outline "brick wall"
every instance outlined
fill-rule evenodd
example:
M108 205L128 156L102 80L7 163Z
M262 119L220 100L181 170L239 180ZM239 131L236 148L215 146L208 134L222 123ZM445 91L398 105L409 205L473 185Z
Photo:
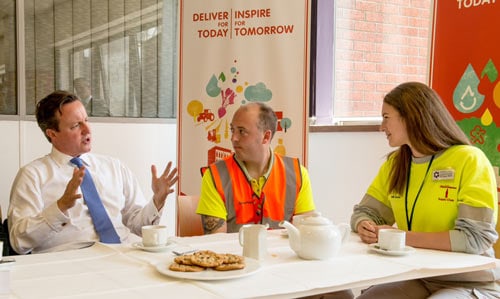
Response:
M400 83L407 81L418 81L427 83L428 60L430 41L432 12L431 0L335 0L335 6L335 64L334 111L335 117L365 116L380 116L383 95Z

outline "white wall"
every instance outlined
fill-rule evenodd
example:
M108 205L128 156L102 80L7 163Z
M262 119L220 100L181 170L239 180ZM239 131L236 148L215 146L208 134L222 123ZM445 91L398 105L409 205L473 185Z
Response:
M338 132L340 133L311 133L309 137L309 150L308 165L317 209L336 223L348 221L354 204L360 200L383 160L390 149L383 134L378 132L358 133ZM169 160L176 162L176 124L152 124L100 123L92 122L93 137L93 152L116 156L129 166L136 175L147 198L152 196L150 184L150 164L156 164L161 171ZM50 150L50 145L34 121L0 121L0 136L3 136L0 159L1 170L0 175L0 201L4 219L7 213L10 187L19 167L40 156L47 154ZM174 197L170 196L164 221L170 228L170 233L174 234L175 216Z
M361 199L385 158L387 153L391 151L384 134L380 132L358 132L354 133L342 132L334 133L310 133L309 138L308 168L317 210L336 223L349 221L353 206Z

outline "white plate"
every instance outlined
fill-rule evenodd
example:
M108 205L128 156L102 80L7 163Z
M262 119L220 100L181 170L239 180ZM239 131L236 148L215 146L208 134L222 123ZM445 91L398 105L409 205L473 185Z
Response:
M173 257L166 262L163 262L156 264L156 268L160 273L171 277L184 279L197 280L217 280L232 279L244 277L252 274L256 272L261 268L260 264L257 260L245 257L245 268L240 270L222 271L218 271L211 269L207 269L203 271L199 272L182 272L169 270L169 266L173 261Z
M142 242L136 242L131 245L135 248L150 252L160 252L168 250L173 248L176 244L172 242L170 242L162 246L156 246L152 247L144 246Z
M401 256L406 255L412 253L416 251L413 247L407 246L402 250L398 251L393 251L382 249L379 247L378 243L371 243L373 244L369 244L369 248L374 251L385 255L396 256Z

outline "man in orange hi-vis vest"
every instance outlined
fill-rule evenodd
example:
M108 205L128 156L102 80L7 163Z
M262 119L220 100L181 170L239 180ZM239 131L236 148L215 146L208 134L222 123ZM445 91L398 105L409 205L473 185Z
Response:
M204 233L208 234L220 232L238 232L241 226L248 224L268 224L270 228L278 228L281 221L286 220L291 221L294 215L313 215L315 210L310 180L306 168L302 166L297 158L286 157L272 151L271 142L277 127L277 117L273 110L268 105L258 102L253 102L242 106L236 111L230 124L231 138L234 154L222 160L217 161L204 169L200 199L196 213L201 214ZM310 296L306 298L350 299L354 297L351 289L337 292Z
M268 224L270 228L278 228L279 223L283 220L291 221L292 217L298 214L313 213L315 209L310 181L307 170L301 165L298 159L284 156L274 153L271 148L271 142L277 127L277 118L274 112L268 105L258 102L253 102L242 106L235 112L230 126L232 143L234 154L209 166L203 174L200 201L196 212L202 216L202 221L205 234L220 232L237 232L243 224Z

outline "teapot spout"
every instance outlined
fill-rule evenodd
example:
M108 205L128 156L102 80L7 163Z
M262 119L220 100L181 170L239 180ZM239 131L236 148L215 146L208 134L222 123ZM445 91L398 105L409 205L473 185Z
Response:
M292 249L294 251L298 254L300 250L300 243L301 245L300 238L300 233L298 229L291 223L285 220L281 222L280 222L279 226L282 227L286 228L288 233L289 238L289 242Z

